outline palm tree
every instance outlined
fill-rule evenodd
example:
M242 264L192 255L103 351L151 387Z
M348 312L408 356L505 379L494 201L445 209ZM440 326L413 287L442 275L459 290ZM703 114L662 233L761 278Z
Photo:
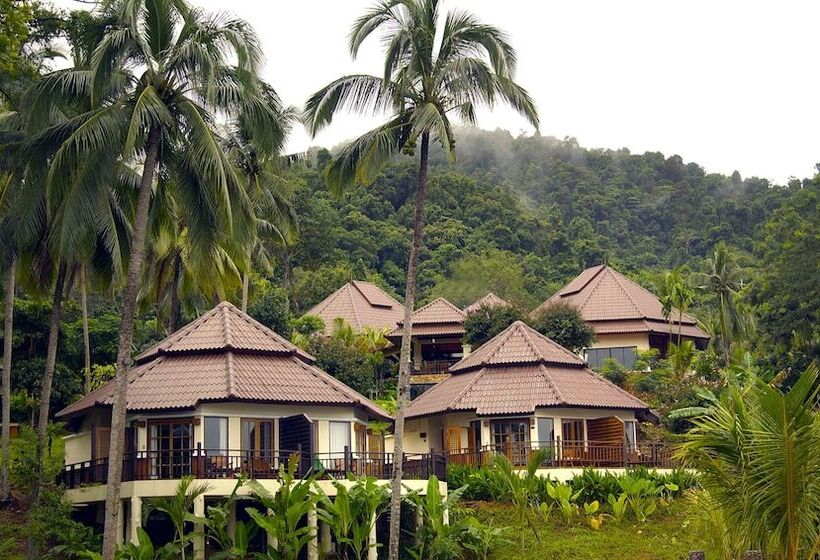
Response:
M191 236L200 236L197 251L213 251L227 232L239 239L249 239L253 212L235 169L222 149L214 115L247 114L252 139L263 143L266 130L278 118L275 112L265 105L257 73L262 59L258 38L246 22L223 15L208 15L180 0L118 0L102 4L101 11L112 21L93 51L88 69L76 68L58 72L46 78L40 90L39 105L46 107L56 97L90 94L91 109L67 124L70 134L61 144L50 173L54 181L80 163L95 160L98 168L111 168L117 160L141 163L141 175L136 193L135 216L131 232L130 251L122 296L121 323L116 367L115 398L113 403L103 553L106 560L114 557L122 465L128 372L130 364L138 293L146 250L146 236L152 192L162 187L174 196ZM117 157L97 158L96 153L117 150ZM193 262L206 257L200 253L191 255ZM99 193L87 189L85 194L95 196Z
M712 256L707 261L708 272L704 275L704 283L700 289L713 293L717 298L721 341L725 362L729 364L731 344L734 337L739 332L739 326L743 321L736 304L738 293L741 287L738 275L739 270L732 254L724 243L719 243L715 248Z
M184 477L180 481L173 496L149 499L146 504L146 513L155 510L165 513L174 529L175 536L174 542L178 547L180 560L185 560L187 548L192 542L195 535L185 530L188 524L203 524L205 520L193 513L195 501L203 497L208 491L210 487L207 483L195 483L193 477Z
M813 364L786 394L758 380L744 389L734 385L697 420L681 449L686 466L698 470L700 482L726 522L733 541L742 543L745 547L764 550L768 558L791 560L815 557L820 551L820 479L816 474L820 469L820 415L816 408L820 386L817 367Z
M349 49L354 59L365 40L377 31L384 31L385 59L382 77L360 74L341 77L312 95L306 104L305 119L310 133L315 135L341 111L349 110L362 114L390 111L387 122L347 144L331 160L325 170L325 178L332 191L339 193L356 182L371 183L383 165L400 152L412 155L419 146L419 162L411 249L408 262L405 296L405 309L399 372L390 522L390 559L396 560L398 556L404 423L405 411L409 401L410 341L420 247L422 241L430 139L437 139L449 160L454 161L454 138L450 118L454 116L469 124L476 124L476 108L482 105L492 107L496 101L506 102L538 127L536 106L527 92L513 81L517 55L505 35L495 27L481 23L474 15L461 11L448 11L441 27L439 0L383 0L355 21L349 36Z

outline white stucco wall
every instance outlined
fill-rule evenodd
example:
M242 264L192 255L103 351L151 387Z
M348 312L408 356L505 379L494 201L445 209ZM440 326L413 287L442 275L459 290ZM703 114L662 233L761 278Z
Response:
M645 351L649 349L649 338L647 333L625 333L621 334L606 334L598 335L595 341L591 344L591 348L636 347L640 351Z

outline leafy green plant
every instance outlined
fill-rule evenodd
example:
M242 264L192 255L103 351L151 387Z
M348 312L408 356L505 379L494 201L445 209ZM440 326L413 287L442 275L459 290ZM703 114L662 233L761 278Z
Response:
M360 560L367 557L371 530L383 512L388 503L389 495L388 487L383 484L378 484L375 478L365 476L357 478L350 474L348 480L353 484L347 485L337 481L332 482L337 492L333 499L322 495L321 507L318 511L319 518L330 525L333 534L340 545L340 555L344 560L350 557Z
M599 502L596 500L590 503L586 501L583 505L584 513L586 516L588 526L594 530L599 530L603 525L604 519L605 517L603 513L599 513L600 506Z
M477 560L488 560L493 557L493 551L505 545L513 543L505 537L511 530L507 527L497 527L483 524L473 517L469 517L466 521L466 532L463 543L464 548L468 550L472 559Z
M731 534L732 540L741 541L748 549L763 549L768 557L779 560L794 560L814 557L820 550L820 480L816 473L820 472L820 415L817 410L820 377L817 367L812 364L800 377L789 392L785 393L760 381L741 389L732 386L705 417L695 420L695 427L689 434L681 450L686 465L700 472L700 482L708 492Z
M658 504L657 497L660 493L662 487L657 485L653 480L630 474L619 478L619 483L626 497L627 502L632 512L638 521L642 523L647 521L648 517L656 510Z
M552 484L551 482L547 484L547 493L557 506L562 517L565 523L569 524L578 514L578 507L574 502L578 499L579 493L573 493L572 487L568 484L560 484L562 483Z
M179 547L180 559L185 560L186 556L186 550L196 537L201 536L201 531L187 531L187 524L204 524L204 518L196 515L192 512L195 501L206 493L209 489L208 483L194 482L193 477L188 476L181 479L173 496L160 498L152 498L146 501L146 513L155 510L165 513L174 529L175 537L175 542Z
M410 492L405 499L417 510L421 517L422 524L418 532L416 546L409 551L410 555L417 560L450 560L454 558L461 558L465 549L465 541L467 537L469 518L458 519L450 523L448 517L450 511L454 509L461 498L464 487L451 491L446 497L442 497L437 476L431 476L428 482L425 496L421 496L416 492Z
M280 489L273 495L256 480L251 480L247 484L254 498L260 502L265 509L265 514L251 507L246 510L256 524L276 541L276 547L269 546L266 553L262 558L273 560L296 560L303 549L315 535L314 528L300 525L301 520L314 510L320 498L315 482L317 474L313 472L297 481L295 476L299 465L299 457L295 454L290 457L287 469L280 473Z
M628 506L626 501L627 497L625 493L621 493L617 499L613 494L609 494L607 500L612 512L613 516L617 522L621 523L627 514Z
M179 543L175 542L168 543L158 549L155 548L150 538L141 527L137 529L137 543L133 543L129 542L124 544L117 550L116 557L117 560L174 560L182 555L182 548Z
M217 550L208 557L212 560L243 560L249 556L248 547L259 529L255 523L246 523L240 520L235 521L233 533L229 530L229 520L231 511L239 500L237 493L239 489L245 485L248 479L243 476L238 480L229 496L215 505L208 506L206 514L205 523L207 529L206 537L212 544L212 548Z
M538 538L538 530L533 518L535 512L541 512L538 499L540 486L546 482L536 474L537 469L549 456L549 450L543 449L539 450L533 450L529 458L526 469L523 473L514 468L510 460L502 454L497 454L493 457L490 477L497 480L498 491L508 502L512 503L521 524L530 526L534 535ZM525 537L522 533L521 538L522 545Z

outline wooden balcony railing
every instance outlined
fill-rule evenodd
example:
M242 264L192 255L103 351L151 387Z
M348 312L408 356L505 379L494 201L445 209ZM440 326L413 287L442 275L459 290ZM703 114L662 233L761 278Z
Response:
M447 373L452 365L458 362L460 359L447 359L445 360L424 360L418 369L414 369L414 373L421 374L440 374Z
M273 479L278 477L281 469L286 467L291 457L295 455L300 459L296 477L301 477L312 471L318 471L330 477L342 478L348 474L373 476L380 479L389 479L392 475L393 455L389 453L361 453L348 450L337 453L307 454L300 451L270 450L215 450L200 448L184 450L162 451L145 451L126 454L123 459L123 481L160 480L173 480L188 476L203 479L236 478L242 475L257 479ZM67 465L57 481L69 489L89 485L107 483L108 465L107 458ZM446 457L441 451L421 454L404 454L404 479L426 479L433 475L446 480Z
M123 481L158 480L172 480L190 476L201 479L237 478L242 475L257 479L272 479L277 477L293 455L299 456L298 478L310 472L320 472L323 476L341 478L348 474L373 476L379 479L390 479L393 471L393 453L360 453L346 448L343 452L308 454L300 451L274 450L214 450L199 448L190 450L146 451L126 454L123 460ZM546 449L546 454L539 466L545 468L598 467L603 468L644 466L650 468L672 468L679 465L673 458L673 448L663 444L557 440L549 442L506 443L454 450L447 452L405 453L403 463L404 479L426 479L433 475L446 481L447 464L478 466L489 465L494 455L503 453L515 466L522 467L526 465L537 449ZM108 459L99 459L70 465L59 475L59 482L68 488L107 483Z
M574 441L557 439L555 441L537 442L506 443L454 450L447 453L447 462L454 464L480 466L489 464L494 454L503 454L516 466L525 466L536 450L546 450L545 458L541 461L540 468L601 467L627 467L644 466L650 468L672 468L679 465L673 458L673 448L659 443L642 443L630 444L622 442Z

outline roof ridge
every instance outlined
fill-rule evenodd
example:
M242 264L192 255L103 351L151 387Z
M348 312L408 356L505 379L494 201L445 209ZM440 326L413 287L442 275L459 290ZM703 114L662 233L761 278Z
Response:
M550 387L552 391L556 396L558 401L566 403L566 399L556 385L553 380L547 368L546 364L540 363L539 367L542 373Z
M592 267L589 267L583 270L575 277L576 279L586 271L595 268L599 269L583 284L576 289L570 292L564 292L566 286L551 296L551 298L556 296L563 297L578 293L580 292L599 276L602 271L611 268L605 264L600 264Z
M319 312L327 307L340 296L343 291L350 283L348 282L338 288L315 305L311 309L310 308L306 314L311 314L310 312L315 310Z
M630 285L634 285L643 290L654 298L658 298L656 296L636 282L633 281L617 271L611 268L613 277L622 290L632 303L635 308L636 308L642 319L647 319L648 317L646 310L642 309L641 305L634 299L622 280L622 279L630 283Z
M530 341L533 341L530 337L530 332L534 333L538 336L543 337L548 342L568 356L586 365L586 363L578 357L578 355L549 337L539 332L522 321L519 321L526 327L525 331ZM543 361L547 363L555 363L554 361L550 361L546 356L541 356ZM538 351L539 355L540 351Z
M232 398L236 397L235 385L234 380L234 359L233 352L229 350L226 353L226 361L225 365L226 377L226 387L228 396Z
M523 333L526 342L529 346L531 350L539 359L539 361L547 362L547 358L543 354L536 346L530 335L529 329L521 328L526 325L522 320L517 320L512 324L519 330Z
M226 305L223 304L219 306L221 311L221 316L223 332L223 338L225 347L230 348L232 345L232 335L230 325L230 316L229 318L230 308Z
M471 373L475 374L473 379L469 381L466 385L454 398L450 400L448 408L452 408L453 404L457 402L476 384L478 380L484 376L488 369L486 366Z
M352 292L351 294L349 289L347 293L350 300L351 310L356 322L354 326L355 330L359 330L363 327L362 322L358 312L357 307L353 299ZM365 300L369 305L373 305L370 301L352 281L351 284L356 290Z

